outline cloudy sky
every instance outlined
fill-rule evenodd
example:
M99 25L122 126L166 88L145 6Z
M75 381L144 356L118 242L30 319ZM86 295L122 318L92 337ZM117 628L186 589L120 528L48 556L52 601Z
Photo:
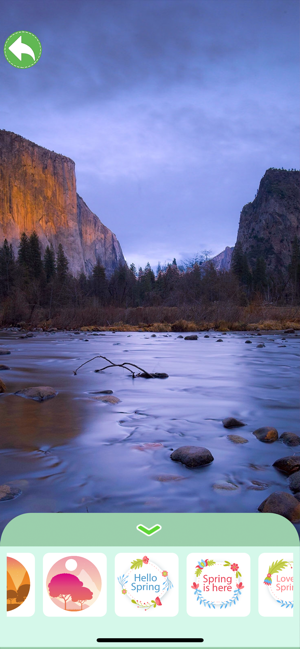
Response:
M299 168L299 107L298 86L299 64L299 0L52 0L48 2L41 0L0 0L1 19L0 38L3 43L12 32L23 29L37 34L44 51L38 64L27 70L15 69L2 57L0 63L1 106L0 127L17 133L41 145L75 160L78 192L101 220L117 234L127 260L142 265L188 258L205 249L215 254L235 243L240 211L245 203L253 200L262 175L268 167Z

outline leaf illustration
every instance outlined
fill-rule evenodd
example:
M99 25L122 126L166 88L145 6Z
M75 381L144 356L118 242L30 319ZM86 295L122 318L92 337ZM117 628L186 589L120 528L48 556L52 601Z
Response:
M242 576L240 572L238 570L236 573L236 578L241 577Z
M131 600L132 603L136 604L136 601L135 600Z
M200 568L197 568L195 572L196 577L199 577L201 573L202 572Z
M224 566L225 567L230 566L231 565L229 561L225 561Z
M288 564L289 563L283 560L276 560L278 561L273 562L269 568L269 572L271 575L280 571L286 568Z
M208 561L207 562L207 566L211 566L215 565L215 561L211 560L210 560Z
M134 561L132 561L131 568L132 569L137 569L142 567L143 565L143 561L142 559L138 559Z

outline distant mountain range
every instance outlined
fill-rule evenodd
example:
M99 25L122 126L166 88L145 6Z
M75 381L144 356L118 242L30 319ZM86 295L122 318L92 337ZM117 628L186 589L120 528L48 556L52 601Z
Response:
M109 277L118 265L126 263L119 243L116 237L88 207L84 201L76 192L75 164L71 159L39 146L14 133L0 130L0 245L7 239L16 252L22 232L30 234L35 230L39 237L44 252L47 245L52 245L56 252L60 242L69 261L69 269L75 276L82 272L90 274L98 259L105 268ZM291 261L292 243L295 236L300 237L300 172L275 169L267 170L261 181L255 199L243 207L241 212L237 238L248 258L251 267L255 266L256 257L263 256L269 269L284 271ZM233 247L228 247L211 260L218 271L230 269Z

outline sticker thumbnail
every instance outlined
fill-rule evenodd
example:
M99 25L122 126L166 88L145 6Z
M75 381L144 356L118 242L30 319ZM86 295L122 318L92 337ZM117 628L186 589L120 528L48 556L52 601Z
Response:
M266 617L271 616L290 617L293 615L294 601L293 596L294 586L293 553L265 553L259 556L259 611L261 615Z
M7 615L10 617L28 617L33 615L35 606L34 597L34 569L35 565L34 555L27 553L13 553L7 556Z

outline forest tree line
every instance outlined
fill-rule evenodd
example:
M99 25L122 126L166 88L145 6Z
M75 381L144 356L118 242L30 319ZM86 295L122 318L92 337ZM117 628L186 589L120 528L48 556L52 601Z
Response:
M64 307L72 306L78 309L90 306L113 306L126 308L144 306L176 306L184 304L227 302L244 306L257 299L278 304L300 304L300 241L295 237L292 246L292 257L286 276L279 272L270 275L263 257L258 257L252 269L240 243L236 244L232 257L231 270L218 272L211 261L198 261L190 267L178 267L175 259L163 269L158 269L155 274L149 263L142 269L137 270L134 265L120 265L109 278L99 259L90 276L83 274L76 278L70 274L68 260L60 243L56 255L52 246L47 246L43 255L38 235L34 232L28 237L24 232L20 239L17 256L15 256L11 245L5 240L0 250L0 307L10 314L7 318L13 323L21 320L25 311L29 316L29 320L35 308L44 310L45 319L50 319Z

